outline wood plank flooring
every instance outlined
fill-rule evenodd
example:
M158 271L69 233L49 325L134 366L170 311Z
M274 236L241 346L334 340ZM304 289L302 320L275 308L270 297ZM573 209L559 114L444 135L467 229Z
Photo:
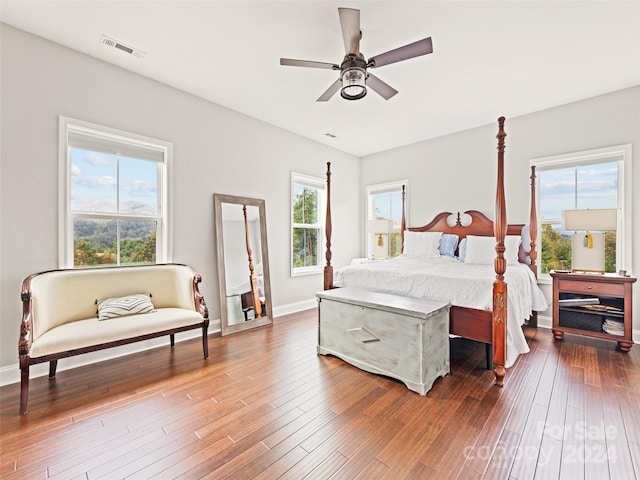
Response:
M413 393L397 381L363 372L333 357L316 355L316 309L278 318L274 325L222 338L210 337L210 359L203 361L199 339L161 348L59 373L53 382L45 378L32 379L28 415L19 416L19 385L11 385L0 388L0 477L4 479L225 479L511 479L597 479L626 480L640 477L640 346L636 345L628 355L617 351L613 342L569 335L561 342L555 341L548 329L525 329L531 351L509 369L502 389L493 385L493 373L484 369L484 346L460 339L451 340L451 375L438 380L425 398Z

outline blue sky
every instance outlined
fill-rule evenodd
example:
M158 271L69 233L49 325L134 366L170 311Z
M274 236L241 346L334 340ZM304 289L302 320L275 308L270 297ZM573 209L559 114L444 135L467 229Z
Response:
M579 209L618 208L618 177L617 162L603 164L584 166L577 168L573 167L539 172L540 200L539 218L544 219L562 219L562 210ZM576 196L576 183L578 187Z
M73 148L71 152L71 208L75 210L117 213L117 156L110 154L82 150ZM157 207L157 164L154 162L120 157L120 213L147 214L155 214Z

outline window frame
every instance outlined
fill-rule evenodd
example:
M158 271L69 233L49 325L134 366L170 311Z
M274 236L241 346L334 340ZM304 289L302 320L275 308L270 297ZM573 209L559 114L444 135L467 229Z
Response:
M290 271L291 277L295 277L318 274L323 272L323 260L324 256L322 250L323 240L325 232L326 192L326 180L322 178L297 172L291 171L290 196ZM301 267L294 267L294 228L317 228L319 232L318 239L318 246L317 265ZM294 223L294 200L293 196L296 185L304 185L318 189L318 224L302 224Z
M373 195L389 192L395 192L397 189L402 195L402 187L405 186L405 193L408 188L409 180L407 179L400 180L365 186L365 198L366 212L364 228L364 249L367 258L373 258L373 240L374 234L368 231L368 221L374 219L373 202ZM405 196L405 220L408 225L408 220L406 217L408 209L408 197ZM401 225L400 224L398 231L400 231Z
M536 166L536 177L540 171L582 166L604 163L618 162L618 226L616 234L616 265L618 270L622 269L630 271L632 264L632 144L627 144L613 146L531 159L530 166ZM538 277L540 283L551 283L550 275L541 273L541 262L537 261ZM542 225L549 222L542 222L538 215L538 236L536 240L538 248L541 248ZM536 180L536 210L540 212L540 182ZM541 250L537 256L541 259Z
M58 210L59 214L58 255L58 268L76 268L74 264L74 237L73 220L74 214L96 219L157 221L156 238L156 263L171 263L173 246L172 237L171 192L170 185L173 144L166 141L64 116L59 116L59 189ZM162 156L162 161L155 159L157 167L158 197L157 213L154 217L115 213L89 212L74 213L71 209L71 154L70 135L87 138L99 145L122 145L125 151L130 147L132 151L143 152L147 150L155 157ZM149 160L150 156L142 160Z

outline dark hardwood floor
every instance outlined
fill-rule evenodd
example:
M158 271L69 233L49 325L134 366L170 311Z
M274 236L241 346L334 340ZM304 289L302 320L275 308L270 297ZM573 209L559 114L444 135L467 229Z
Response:
M56 380L32 379L28 414L20 417L18 384L0 388L0 476L4 479L118 479L122 478L241 479L433 479L632 479L640 477L640 345L627 354L616 351L614 342L568 335L563 342L554 341L548 329L526 329L531 351L508 370L504 388L493 386L493 373L484 369L484 346L460 339L451 341L451 375L438 380L425 398L415 394L396 381L363 372L335 358L316 355L316 310L312 310L276 319L275 325L223 338L210 338L210 359L203 361L199 339L161 348L59 373Z

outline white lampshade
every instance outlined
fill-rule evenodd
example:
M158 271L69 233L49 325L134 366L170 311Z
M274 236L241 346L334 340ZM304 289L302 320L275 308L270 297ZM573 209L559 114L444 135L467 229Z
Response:
M580 210L567 210L563 211L563 229L566 231L615 231L617 228L617 209L582 209Z
M368 232L375 234L387 234L391 232L393 227L393 223L392 220L380 219L372 219L368 221Z

